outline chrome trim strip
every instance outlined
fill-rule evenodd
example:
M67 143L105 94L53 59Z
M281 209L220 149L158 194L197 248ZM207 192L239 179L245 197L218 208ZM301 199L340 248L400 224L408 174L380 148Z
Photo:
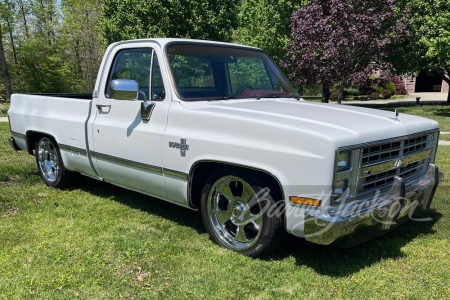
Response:
M14 136L21 138L25 138L25 135L23 134L18 133L13 131L11 131L11 134Z
M163 168L163 172L164 176L167 176L172 177L176 179L181 179L184 181L188 181L188 179L189 175L185 173L174 170Z
M402 165L397 162L407 159L407 163L408 165L426 158L430 156L431 149L429 149L424 151L409 155L404 156L401 158L397 158L393 160L390 160L386 162L366 167L360 168L359 175L360 178L364 178L369 176L399 168Z
M58 142L58 147L62 150L73 152L71 151L75 150L81 155L87 155L87 151L84 149L74 147L68 146L70 145L60 144Z
M58 147L62 150L70 151L70 149L71 151L70 146L62 144L59 144L58 142Z
M439 128L436 128L436 129L420 132L408 135L397 137L386 139L369 142L358 144L353 145L345 146L338 148L338 151L345 151L368 147L370 146L379 144L384 143L389 143L402 141L406 139L413 138L417 136L429 134L439 132Z
M98 159L118 163L123 165L130 166L150 171L158 173L162 173L162 168L160 167L146 164L125 159L100 153L96 152L93 156L94 156Z

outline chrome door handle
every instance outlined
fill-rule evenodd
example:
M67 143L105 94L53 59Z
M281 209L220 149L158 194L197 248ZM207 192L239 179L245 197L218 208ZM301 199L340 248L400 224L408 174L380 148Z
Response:
M96 105L98 109L105 108L109 108L112 106L110 105L102 105L98 104Z

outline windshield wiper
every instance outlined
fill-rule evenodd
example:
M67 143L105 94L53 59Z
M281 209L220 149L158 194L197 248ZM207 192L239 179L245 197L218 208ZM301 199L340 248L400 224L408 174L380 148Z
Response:
M215 101L226 100L233 99L236 97L233 95L223 95L223 96L207 100L210 101Z
M291 95L275 94L269 94L265 95L261 95L257 97L258 100L262 98L294 98L298 100L300 99L300 97L295 95Z

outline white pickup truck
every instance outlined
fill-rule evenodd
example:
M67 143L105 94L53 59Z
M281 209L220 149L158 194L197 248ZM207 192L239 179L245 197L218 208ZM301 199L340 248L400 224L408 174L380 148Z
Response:
M412 216L412 212L430 207L438 181L438 170L434 164L439 132L438 122L410 115L343 105L315 103L303 101L280 70L264 51L252 47L216 42L180 39L142 39L113 43L107 50L101 64L94 92L90 94L14 94L8 111L12 136L9 143L17 150L24 150L35 156L40 175L49 187L62 187L70 184L77 173L171 202L195 210L200 209L206 229L216 244L249 256L263 255L274 249L288 233L321 245L351 246L387 232Z

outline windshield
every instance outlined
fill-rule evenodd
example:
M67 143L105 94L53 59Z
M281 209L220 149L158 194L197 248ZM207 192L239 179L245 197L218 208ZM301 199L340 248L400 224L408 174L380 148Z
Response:
M212 100L223 100L237 98L298 97L295 91L279 69L264 52L223 46L213 46L186 44L173 44L168 47L167 52L172 78L178 95L184 100L189 101Z

